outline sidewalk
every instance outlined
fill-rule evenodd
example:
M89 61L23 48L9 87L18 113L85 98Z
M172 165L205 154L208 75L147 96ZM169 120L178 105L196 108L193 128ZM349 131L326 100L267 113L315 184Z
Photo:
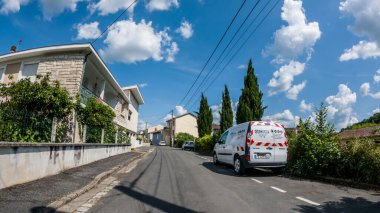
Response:
M0 213L17 212L43 212L47 209L45 207L51 202L85 186L89 183L99 174L107 171L118 165L125 163L135 157L142 155L142 152L145 152L150 148L142 147L131 152L114 156L79 167L67 170L59 174L34 181L0 190Z

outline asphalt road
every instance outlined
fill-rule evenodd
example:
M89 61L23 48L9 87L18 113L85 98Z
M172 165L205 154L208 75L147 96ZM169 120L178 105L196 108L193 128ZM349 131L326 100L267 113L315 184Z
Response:
M362 190L310 181L275 176L269 172L254 170L250 171L244 176L235 176L232 169L227 166L217 166L213 165L210 158L197 155L192 152L166 147L157 147L148 157L141 161L133 171L120 177L121 181L89 210L89 212L207 212L327 212L380 212L380 193L371 191Z

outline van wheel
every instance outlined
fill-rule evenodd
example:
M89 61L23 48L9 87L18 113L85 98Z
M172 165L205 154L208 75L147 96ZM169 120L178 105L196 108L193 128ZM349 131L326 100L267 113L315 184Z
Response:
M238 155L236 158L235 156L234 163L234 171L237 175L241 175L245 173L245 168L242 161L241 160L241 159Z
M213 161L214 165L218 165L219 163L216 152L214 152L213 157Z

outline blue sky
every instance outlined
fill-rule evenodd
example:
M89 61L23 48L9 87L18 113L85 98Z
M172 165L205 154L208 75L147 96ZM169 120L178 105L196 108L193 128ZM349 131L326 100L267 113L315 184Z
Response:
M278 4L223 72L205 93L214 113L214 122L218 121L218 112L224 84L228 85L235 107L240 95L248 61L251 57L259 81L260 87L264 94L263 103L268 106L263 119L280 121L290 127L295 125L299 118L313 117L313 109L323 101L328 106L329 118L339 129L368 117L379 110L380 88L380 0L332 0L316 1L280 0ZM200 94L196 93L196 98L179 103L200 71L234 15L243 1L213 0L194 0L190 1L172 0L141 0L127 11L94 45L122 86L138 84L146 103L140 109L140 123L148 122L151 126L162 122L170 110L174 109L176 114L196 111ZM10 46L22 39L19 50L49 45L73 43L92 42L133 0L0 0L0 53L8 52ZM253 19L268 1L247 0L242 10L213 58L201 78L206 74L254 4L258 3L247 23ZM260 21L276 0L272 0L258 19ZM257 26L258 21L253 23L248 32ZM240 33L247 29L245 24Z

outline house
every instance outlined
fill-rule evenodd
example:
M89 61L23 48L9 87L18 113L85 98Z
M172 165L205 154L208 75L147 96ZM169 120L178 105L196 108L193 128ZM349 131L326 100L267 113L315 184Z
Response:
M197 138L198 138L197 117L191 113L185 113L187 114L180 115L167 120L167 126L169 130L167 131L169 136L164 137L165 140L167 144L171 144L171 142L175 140L174 139L175 135L179 133L187 133Z
M152 144L154 145L158 145L159 142L164 140L164 126L160 125L158 125L148 128L149 139L150 139Z
M0 55L0 83L8 83L25 78L30 78L32 82L36 80L36 75L45 75L50 73L50 80L59 82L62 87L66 88L73 100L79 95L84 106L89 98L93 97L112 108L117 116L114 120L116 125L127 130L128 134L131 138L131 142L132 146L138 146L138 142L136 138L139 107L144 101L140 92L137 86L131 86L122 88L111 73L106 65L91 44L70 44L68 45L61 45L44 47L32 49ZM72 128L72 132L71 141L77 143L82 141L82 135L79 135L78 123L75 114L71 120Z
M219 135L221 130L220 125L218 124L214 124L213 122L212 127L212 135Z
M378 143L380 143L380 125L375 125L377 126L373 126L355 129L348 129L344 130L338 134L338 140L345 142L351 141L357 139L362 139L364 138L372 141Z

